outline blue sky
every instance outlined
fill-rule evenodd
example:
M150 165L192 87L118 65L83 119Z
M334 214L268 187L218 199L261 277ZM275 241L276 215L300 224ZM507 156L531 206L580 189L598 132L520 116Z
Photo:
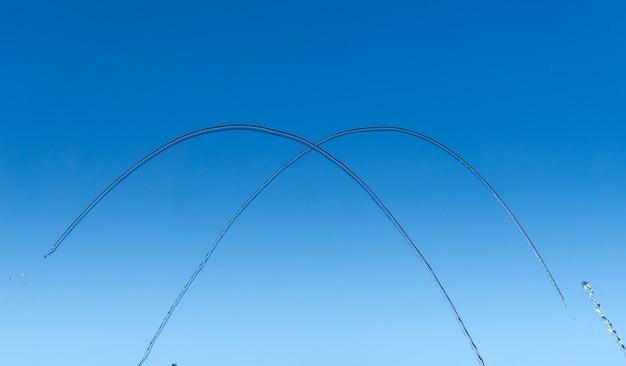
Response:
M44 260L43 255L83 208L120 173L161 144L193 130L223 124L256 124L293 133L313 141L348 128L388 125L411 129L439 140L472 164L502 196L536 244L565 296L566 309L521 235L487 190L463 167L430 144L391 132L347 136L330 142L324 147L366 181L395 215L433 267L458 310L487 365L622 365L626 360L582 290L581 281L588 281L617 331L626 338L625 241L626 132L625 5L620 1L490 2L203 2L41 2L0 4L0 340L0 364L37 365L45 364L88 365L137 364L165 313L223 225L264 179L303 148L294 142L252 132L225 132L202 136L179 145L150 161L111 192L75 229L55 254ZM393 226L362 189L328 161L312 152L276 179L235 223L175 312L145 365L474 365L477 359L428 273Z

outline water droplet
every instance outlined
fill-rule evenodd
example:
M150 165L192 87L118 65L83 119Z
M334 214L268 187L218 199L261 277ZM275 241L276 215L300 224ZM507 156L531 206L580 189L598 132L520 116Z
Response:
M601 307L600 303L596 300L593 294L593 289L589 283L584 280L581 284L588 295L590 301L595 307L595 311L600 317L603 323L607 326L608 330L613 336L624 355L626 356L626 347L617 333L613 326L609 320L604 314Z

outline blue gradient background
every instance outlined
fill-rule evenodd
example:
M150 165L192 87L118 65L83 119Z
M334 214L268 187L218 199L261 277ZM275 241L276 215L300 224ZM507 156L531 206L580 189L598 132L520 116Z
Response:
M0 11L0 365L136 365L166 311L212 241L233 212L273 170L303 148L293 142L246 131L206 135L177 146L144 166L104 199L78 227L54 255L43 261L42 256L85 205L131 164L169 139L196 129L230 123L258 124L295 133L313 141L348 127L391 125L412 129L441 141L470 162L503 197L535 242L564 293L568 307L564 307L523 238L487 190L464 168L430 144L392 133L354 135L324 145L363 178L404 225L443 282L488 365L623 365L626 360L582 291L581 280L589 281L615 329L626 337L625 239L626 167L626 22L626 5L622 1L490 2L262 2L196 3L194 2L3 2ZM309 154L274 182L235 223L165 329L146 365L475 365L477 360L425 269L382 213L355 183L320 156Z

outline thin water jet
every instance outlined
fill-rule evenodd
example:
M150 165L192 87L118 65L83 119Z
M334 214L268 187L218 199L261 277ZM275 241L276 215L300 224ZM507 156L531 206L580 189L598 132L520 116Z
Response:
M141 159L130 167L104 189L81 213L60 236L43 258L46 258L55 252L63 241L89 212L114 188L137 169L161 153L170 148L189 139L206 134L225 131L243 130L263 133L291 140L306 146L308 151L314 150L338 167L358 184L374 201L398 230L410 247L422 262L452 311L459 326L468 340L477 360L480 365L486 365L476 345L463 322L452 301L430 265L401 225L367 184L344 164L333 156L315 144L299 136L285 132L260 126L248 125L225 125L201 129L178 137L164 144ZM210 255L207 253L188 281L163 320L149 344L138 366L142 366L150 354L154 344L177 306L191 284L203 268Z
M581 284L584 290L588 295L590 302L594 305L596 313L600 316L601 320L607 327L608 331L612 334L620 349L624 356L626 357L626 347L617 333L612 324L603 312L602 308L599 302L595 299L594 294L594 290L588 282L584 281Z

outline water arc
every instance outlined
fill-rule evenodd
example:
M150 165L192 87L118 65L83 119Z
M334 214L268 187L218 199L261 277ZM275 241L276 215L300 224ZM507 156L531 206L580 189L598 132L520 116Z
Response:
M252 131L271 135L291 140L304 145L307 149L299 154L295 160L313 149L339 168L357 183L370 197L399 231L409 246L420 259L453 313L458 324L470 344L479 364L485 366L484 361L477 347L448 294L429 263L403 228L393 215L365 182L340 161L315 144L299 136L282 131L261 126L237 124L209 127L184 134L162 145L138 161L125 171L112 182L99 194L89 204L67 228L43 257L46 258L55 252L63 241L92 209L113 189L137 169L161 153L176 145L192 138L212 133L227 131ZM144 355L138 365L142 366L152 350L153 346L176 307L209 258L211 253L207 253L186 284L167 313L148 346ZM270 181L283 170L279 170L270 177ZM269 183L266 179L262 189Z
M442 143L426 135L407 129L389 126L384 126L380 127L372 127L358 128L342 131L329 136L317 142L318 146L334 139L352 134L374 132L396 132L418 138L431 144L442 150L453 158L473 174L493 196L517 228L531 249L536 259L544 271L561 300L565 305L565 299L561 290L535 245L517 218L509 208L501 197L482 175L469 163L454 151ZM311 150L300 152L303 156ZM294 158L294 162L301 157L301 155ZM292 164L291 161L284 165Z
M407 129L396 127L386 126L382 127L366 127L347 130L335 133L324 138L316 143L318 147L327 142L344 136L361 133L380 132L394 132L408 135L425 141L442 150L456 160L473 174L488 190L494 197L521 233L533 252L536 258L563 302L564 298L560 289L533 242L519 221L500 196L481 174L459 155L442 143L426 135ZM161 324L157 333L153 338L151 344L155 341L174 310L222 239L237 219L266 187L280 174L313 149L307 148L296 155L280 167L261 184L247 199L230 218L214 240L196 270L190 277L171 307ZM438 286L447 300L453 311L457 315L456 311L442 286ZM432 270L418 250L416 253L431 272ZM435 277L435 282L440 285L439 281ZM460 326L466 331L461 321ZM471 337L467 334L470 341Z

